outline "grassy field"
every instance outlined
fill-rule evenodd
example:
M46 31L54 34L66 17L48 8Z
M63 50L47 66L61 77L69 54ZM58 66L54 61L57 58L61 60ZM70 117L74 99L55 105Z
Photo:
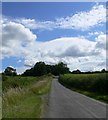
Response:
M108 74L108 73L99 73L95 74L68 74L60 75L59 80L60 83L69 88L73 90L83 94L91 97L104 102L108 103L108 89L107 91L108 83L108 79L106 77Z
M43 95L47 94L50 90L51 81L52 77L51 76L33 77L23 77L19 76L11 77L3 76L3 113L2 117L5 118L40 118L42 114L44 101L42 98Z

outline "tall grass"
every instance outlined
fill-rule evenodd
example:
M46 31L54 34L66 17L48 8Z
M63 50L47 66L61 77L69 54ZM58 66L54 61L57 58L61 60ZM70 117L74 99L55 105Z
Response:
M36 82L39 80L44 79L41 77L29 77L15 76L7 76L3 75L2 78L3 83L2 81L2 87L3 91L8 89L11 88L15 88L20 87L21 88L31 84L31 83Z
M70 74L60 75L59 80L60 83L67 87L71 89L76 90L82 93L86 94L90 96L94 96L98 99L100 98L106 101L108 101L108 88L107 90L108 84L108 79L106 77L108 74L108 73L98 73L96 74ZM97 97L95 96L98 95Z
M10 87L13 83L14 80L18 78L16 77L17 78L13 77L13 78L11 77L11 81L9 85L9 81L4 87L3 96L3 118L39 118L41 116L42 110L42 105L44 101L42 101L41 96L50 91L50 89L51 77L47 77L43 76L45 77L37 77L39 78L33 77L25 77L25 80L28 80L28 82L26 81L27 84L23 84L19 82L15 82L21 84L21 87L19 87L20 85L19 86L14 88L15 87ZM19 78L23 80L24 77L21 77ZM10 77L9 79L6 81L10 80ZM8 86L8 88L5 87Z

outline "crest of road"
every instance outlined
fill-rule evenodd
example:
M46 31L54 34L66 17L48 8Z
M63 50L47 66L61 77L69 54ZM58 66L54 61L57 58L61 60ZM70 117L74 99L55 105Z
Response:
M52 82L51 92L49 96L49 101L48 103L46 112L44 117L47 118L106 118L106 106L107 106L106 104L93 99L86 96L80 94L76 92L70 90L59 83L57 78L54 78L54 80Z

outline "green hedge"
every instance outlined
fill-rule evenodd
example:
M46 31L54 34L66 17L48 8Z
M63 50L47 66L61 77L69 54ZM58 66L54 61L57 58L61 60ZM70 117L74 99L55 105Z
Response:
M108 80L106 76L108 75L108 73L99 73L95 74L68 74L60 75L59 80L59 82L69 88L77 89L87 91L94 92L102 94L106 94L104 95L108 94L108 88L107 90L108 84Z

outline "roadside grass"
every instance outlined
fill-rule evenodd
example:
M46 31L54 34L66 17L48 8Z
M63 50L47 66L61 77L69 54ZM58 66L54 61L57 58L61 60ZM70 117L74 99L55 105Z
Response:
M29 84L23 84L23 86L21 82L21 88L20 85L17 87L9 87L13 84L12 79L14 80L18 78L18 76L17 75L15 79L15 77L11 78L10 86L8 81L8 84L7 83L6 87L8 86L8 89L4 86L3 97L3 118L40 118L42 114L44 101L42 98L42 96L49 93L50 91L51 80L52 78L51 76L35 77L25 77L25 81L27 79L29 82ZM24 77L21 77L19 78L23 80ZM10 80L9 78L7 81Z
M2 97L0 95L0 119L2 119Z
M108 95L105 95L97 93L87 91L75 89L71 88L71 90L72 90L85 95L100 101L108 104Z
M107 103L108 103L108 89L107 91L108 83L108 79L106 77L108 74L108 73L97 73L95 74L68 74L60 75L59 80L60 83L70 89L85 95L101 101Z
M0 119L2 119L2 84L1 73L0 76Z
M2 85L2 90L5 91L11 88L15 88L20 87L20 88L25 87L30 84L34 82L39 82L37 81L44 79L41 77L29 77L15 76L7 76L3 75L2 78L2 82L3 80Z

